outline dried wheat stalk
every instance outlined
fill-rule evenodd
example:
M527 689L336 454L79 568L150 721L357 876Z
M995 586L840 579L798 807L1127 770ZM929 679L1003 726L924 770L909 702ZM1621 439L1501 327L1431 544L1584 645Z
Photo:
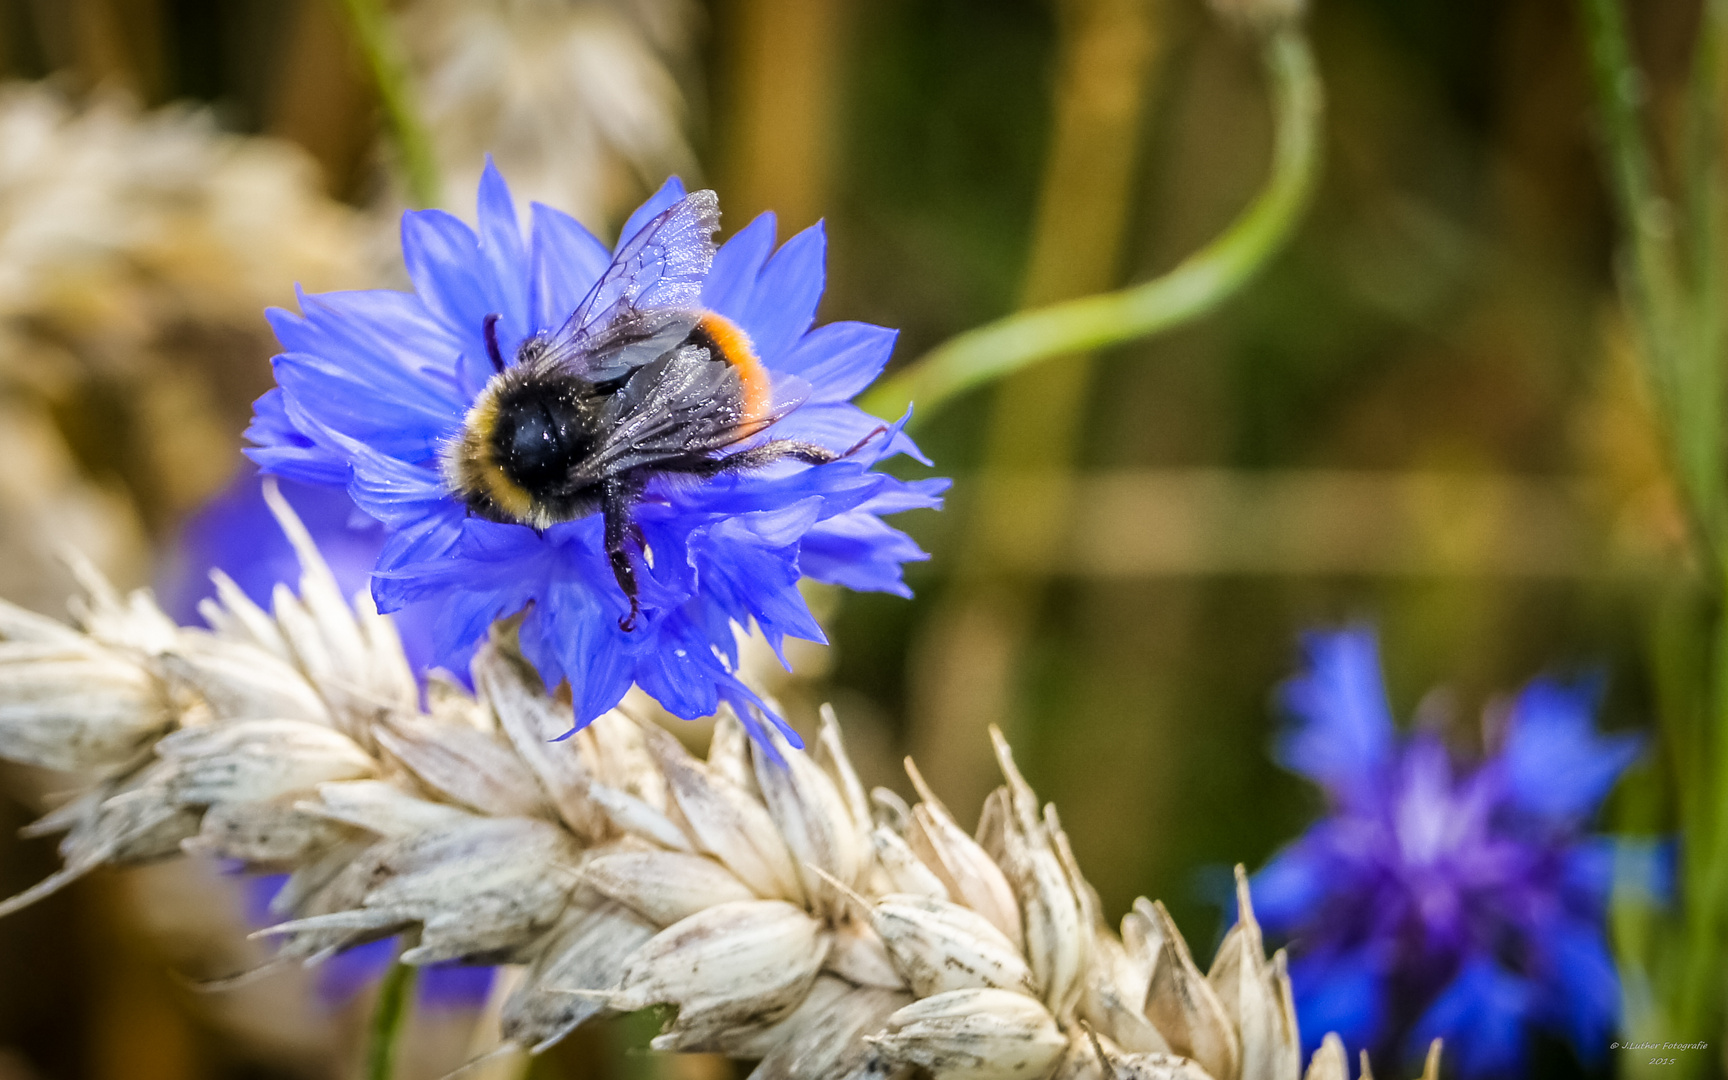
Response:
M122 597L89 571L73 628L0 602L0 757L84 776L84 792L30 827L31 834L62 833L63 870L0 907L8 913L95 869L197 852L292 875L275 902L277 962L315 962L363 941L407 931L412 965L452 960L526 965L526 973L503 1007L504 1038L538 1052L597 1014L664 1004L677 1013L654 1047L758 1060L757 1080L932 1076L946 1080L1297 1080L1301 1049L1282 952L1268 960L1240 873L1241 918L1203 974L1162 905L1139 900L1114 934L1077 866L1053 806L1042 806L993 730L1005 782L986 802L976 837L967 834L907 762L922 801L910 807L889 791L864 792L829 714L811 753L752 744L735 718L719 722L705 762L661 728L614 711L563 742L570 709L551 698L503 633L495 633L473 662L474 696L447 679L429 683L426 707L390 624L365 598L346 604L303 528L279 507L304 564L299 597L280 586L268 614L224 580L205 613L213 631L175 627L144 592ZM1312 1059L1309 1080L1346 1080L1345 1053L1334 1037Z

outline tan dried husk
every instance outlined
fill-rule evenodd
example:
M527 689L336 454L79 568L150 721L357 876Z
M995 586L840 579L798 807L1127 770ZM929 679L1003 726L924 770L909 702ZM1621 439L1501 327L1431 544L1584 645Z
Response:
M692 170L695 161L684 135L686 109L675 71L690 56L696 12L688 0L414 0L398 6L396 22L415 75L419 102L443 180L443 204L454 207L469 205L488 153L508 178L521 207L538 200L589 222L605 220L639 194L644 180Z
M270 382L268 358L275 349L262 308L293 302L295 281L314 291L358 285L367 279L366 242L376 228L323 193L316 166L306 153L284 140L222 132L211 112L182 105L146 111L122 94L104 90L76 100L55 82L0 84L0 415L0 596L39 610L54 610L74 586L55 554L71 542L112 576L133 581L149 575L149 537L204 501L229 478L236 462L236 434Z
M144 592L122 597L91 574L74 629L0 602L0 757L76 772L83 791L31 829L62 834L63 870L0 908L9 912L90 871L194 851L292 875L274 903L276 962L316 963L349 946L409 930L415 943L403 960L524 965L500 1018L505 1041L539 1052L598 1014L662 1005L676 1011L654 1048L756 1059L758 1080L933 1076L947 1080L1299 1080L1300 1043L1283 954L1266 957L1244 878L1238 871L1240 919L1203 973L1161 905L1139 900L1114 933L1078 868L1054 808L1041 804L992 730L1005 782L987 801L976 838L964 832L907 762L922 801L909 808L889 791L867 795L852 768L831 711L810 751L751 743L735 718L721 718L705 761L659 726L613 711L561 742L570 720L500 627L474 658L475 697L441 679L421 697L390 623L362 596L349 606L306 534L275 499L304 565L299 596L281 588L269 615L224 580L205 610L211 631L175 627ZM1308 1080L1348 1080L1342 1046L1332 1037L1306 1070Z

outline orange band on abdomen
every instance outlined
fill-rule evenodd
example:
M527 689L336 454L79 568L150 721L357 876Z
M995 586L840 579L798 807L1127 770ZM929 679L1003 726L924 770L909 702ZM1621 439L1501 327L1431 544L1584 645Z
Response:
M703 312L698 327L716 346L721 358L738 370L743 395L744 417L745 422L756 420L767 414L771 405L771 380L768 372L756 354L748 334L734 322L714 312Z

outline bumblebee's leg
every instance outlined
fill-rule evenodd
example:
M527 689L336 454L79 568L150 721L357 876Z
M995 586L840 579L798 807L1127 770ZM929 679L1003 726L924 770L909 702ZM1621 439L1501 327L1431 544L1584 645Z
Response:
M852 456L880 435L885 434L888 430L888 425L878 425L875 429L861 439L841 455L842 458Z
M710 476L759 468L786 458L791 458L811 464L824 464L837 460L844 456L817 444L797 440L779 439L718 459L703 459L679 470L701 476Z
M610 565L618 584L628 599L630 606L629 614L619 619L619 628L627 632L633 631L640 612L638 598L638 583L629 557L626 541L636 529L629 516L636 492L635 486L621 479L613 479L605 482L602 488L602 504L604 545Z
M496 373L502 373L505 367L498 341L497 332L497 324L500 318L499 314L493 313L487 315L483 321L483 334L490 361Z

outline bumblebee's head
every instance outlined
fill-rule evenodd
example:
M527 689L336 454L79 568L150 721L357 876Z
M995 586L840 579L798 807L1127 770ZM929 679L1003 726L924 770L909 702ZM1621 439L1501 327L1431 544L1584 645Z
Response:
M495 376L465 418L462 436L444 453L446 479L474 512L491 519L544 528L586 513L590 493L573 488L571 466L591 452L599 441L597 405L589 387L577 379L526 373L517 367Z

